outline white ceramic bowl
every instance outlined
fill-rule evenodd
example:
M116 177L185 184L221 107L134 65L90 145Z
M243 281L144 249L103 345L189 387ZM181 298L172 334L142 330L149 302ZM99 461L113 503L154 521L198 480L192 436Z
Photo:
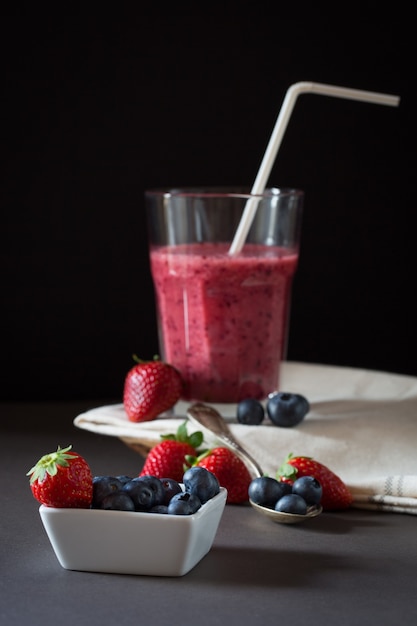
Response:
M168 515L164 514L88 509L53 508L41 505L39 511L45 529L59 562L63 568L73 570L142 575L167 576L182 576L191 570L211 549L225 507L227 490L221 487L220 493L206 503L193 515Z

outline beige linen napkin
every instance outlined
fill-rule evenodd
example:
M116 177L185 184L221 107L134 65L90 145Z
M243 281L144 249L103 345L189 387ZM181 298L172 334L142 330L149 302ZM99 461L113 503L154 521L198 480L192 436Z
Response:
M329 467L346 482L352 491L354 507L383 511L417 514L417 378L381 372L301 363L287 362L282 366L281 387L283 391L301 393L309 399L311 410L302 423L293 428L280 428L273 425L266 418L262 426L247 426L236 423L234 406L215 405L225 418L234 436L261 465L265 473L273 475L288 454L311 456ZM122 404L98 407L76 417L74 423L77 427L103 434L119 437L127 442L136 442L148 448L160 442L160 435L175 431L184 420L189 404L180 402L176 407L175 414L164 414L153 421L137 424L128 421ZM205 442L209 445L216 444L215 440L205 435ZM190 423L187 430L191 433L199 428Z

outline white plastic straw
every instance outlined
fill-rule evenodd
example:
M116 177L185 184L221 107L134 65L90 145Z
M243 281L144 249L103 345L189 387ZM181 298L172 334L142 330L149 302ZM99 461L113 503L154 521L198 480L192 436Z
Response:
M310 93L390 106L399 106L400 97L391 95L311 82L299 82L294 84L288 89L257 175L251 191L252 196L263 193L292 112L298 96L304 93ZM259 199L253 198L247 202L228 254L235 255L239 253L243 246L255 215Z

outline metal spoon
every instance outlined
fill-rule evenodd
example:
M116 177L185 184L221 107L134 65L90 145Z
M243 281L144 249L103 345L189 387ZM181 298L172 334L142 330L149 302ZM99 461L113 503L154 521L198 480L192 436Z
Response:
M295 514L282 512L257 504L251 500L249 500L252 507L259 513L265 516L275 522L289 524L300 523L317 516L322 513L322 507L317 505L309 507L305 515Z
M260 477L264 475L263 470L257 462L234 438L226 422L219 412L211 406L200 403L196 403L189 407L187 411L187 416L189 420L205 429L213 434L229 448L236 453L251 470L255 477ZM306 515L299 515L280 512L257 504L250 500L250 504L258 513L271 519L275 522L289 524L299 523L316 516L322 512L322 507L318 506L310 507Z
M226 422L219 412L211 406L200 403L196 403L189 407L187 411L187 417L193 422L204 428L213 434L240 457L243 462L250 467L255 477L261 476L265 473L255 459L235 440Z

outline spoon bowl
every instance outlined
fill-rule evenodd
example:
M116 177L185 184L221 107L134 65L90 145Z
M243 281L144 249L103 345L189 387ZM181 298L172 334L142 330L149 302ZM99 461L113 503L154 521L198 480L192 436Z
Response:
M257 504L251 500L249 500L252 507L259 513L277 523L290 524L294 524L304 522L321 514L322 510L322 506L313 506L309 507L305 515L287 513L276 511L273 509Z
M236 453L246 465L254 477L261 477L264 473L261 467L258 463L234 438L229 428L224 419L218 411L212 407L203 403L195 403L188 408L187 412L187 416L190 421L214 435L227 447ZM289 524L300 523L317 516L322 512L322 507L318 506L312 506L308 508L306 515L286 513L280 512L257 504L250 500L249 501L252 507L259 513L271 519L275 522Z

